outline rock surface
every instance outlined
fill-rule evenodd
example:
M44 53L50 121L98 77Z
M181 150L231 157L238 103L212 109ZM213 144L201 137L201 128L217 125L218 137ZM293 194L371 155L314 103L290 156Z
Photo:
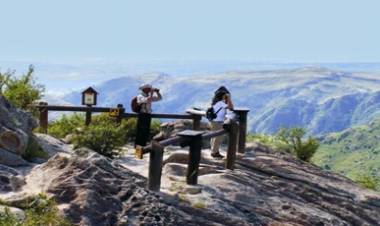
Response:
M25 181L21 174L16 170L10 167L5 166L0 164L0 192L3 193L20 190L19 189L25 184Z
M5 206L4 205L0 205L0 213L3 212L7 211L5 210L7 209L16 219L21 220L25 219L25 215L24 211L18 208Z
M73 148L72 145L70 145L58 139L46 134L36 133L35 135L37 143L40 145L43 150L47 153L49 157L52 157L58 153L64 153L69 154L73 152Z
M0 148L0 164L1 164L9 166L19 166L28 165L28 164L21 156L4 149Z
M225 170L223 161L216 161L209 157L209 150L204 150L200 167L198 182L199 184L195 189L186 185L185 180L187 158L184 151L175 150L171 152L171 148L167 148L164 162L162 184L162 192L178 198L192 207L193 214L208 219L212 222L224 225L333 225L380 225L380 194L360 187L347 178L322 170L318 167L298 160L285 153L277 152L258 144L250 144L245 154L238 156L235 171ZM215 215L219 219L212 219ZM201 215L196 210L201 211Z
M4 97L0 95L0 164L11 166L27 165L27 162L23 160L21 156L25 154L32 131L37 125L30 115L12 106Z
M11 130L15 131L19 129L27 134L31 134L32 130L37 126L36 121L31 118L30 114L24 112L12 106L4 97L0 95L0 125L4 126Z
M224 170L224 160L213 160L209 154L210 150L203 149L197 186L186 186L185 179L188 158L186 154L189 151L176 147L168 147L165 151L161 191L157 193L146 190L146 178L149 161L147 157L142 160L136 160L130 152L118 160L108 159L88 149L72 150L72 147L46 135L37 135L43 147L56 154L45 163L21 168L13 168L0 165L0 198L10 204L15 206L23 200L43 192L55 198L61 211L76 225L210 225L332 225L380 225L380 194L360 187L348 179L295 159L285 153L277 152L258 144L249 144L245 155L237 155L236 170Z

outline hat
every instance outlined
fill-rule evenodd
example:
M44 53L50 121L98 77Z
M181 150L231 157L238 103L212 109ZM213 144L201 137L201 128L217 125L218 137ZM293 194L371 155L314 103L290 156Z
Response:
M151 85L147 83L140 85L139 89L142 90L146 88L152 88L152 85Z
M215 91L215 95L219 93L227 94L231 94L230 93L226 87L222 86L220 87Z

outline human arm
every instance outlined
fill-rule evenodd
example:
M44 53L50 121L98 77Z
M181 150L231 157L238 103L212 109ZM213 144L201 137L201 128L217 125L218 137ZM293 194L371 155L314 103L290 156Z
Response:
M158 101L162 100L162 96L159 89L156 89L154 90L157 95L152 95L152 101Z

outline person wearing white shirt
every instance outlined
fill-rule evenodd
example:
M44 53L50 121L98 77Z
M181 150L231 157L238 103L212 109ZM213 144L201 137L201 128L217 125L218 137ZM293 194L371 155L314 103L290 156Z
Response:
M162 100L162 96L159 89L153 88L152 85L148 84L143 84L138 88L142 91L141 92L137 97L137 103L140 107L139 116L138 115L137 126L137 131L135 143L135 147L139 146L143 148L146 144L149 138L150 134L150 128L151 118L150 114L152 113L152 102L154 102Z
M156 102L162 100L162 96L159 89L154 88L149 84L145 84L141 86L140 87L141 92L137 97L137 103L141 106L140 113L148 113L148 114L152 113L152 102Z
M211 130L215 131L223 128L223 123L225 120L227 115L227 111L229 110L233 110L233 105L230 94L227 90L218 92L219 91L217 91L213 100L212 105L213 109L216 114L216 118L211 121ZM220 154L219 150L222 139L222 138L223 137L219 136L211 139L211 156L215 158L223 158L224 156Z

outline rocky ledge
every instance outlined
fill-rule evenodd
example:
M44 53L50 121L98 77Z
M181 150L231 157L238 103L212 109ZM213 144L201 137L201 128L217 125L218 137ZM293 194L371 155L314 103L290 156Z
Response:
M199 186L186 186L184 175L186 169L187 151L171 147L167 148L164 163L161 193L156 193L146 190L146 175L147 160L135 160L129 153L120 159L112 160L86 149L68 150L69 146L63 146L62 151L44 163L25 168L0 167L2 184L0 192L0 198L10 204L18 202L40 192L44 192L55 198L61 210L74 224L83 225L287 225L380 225L380 195L372 191L359 187L348 179L295 159L285 153L276 152L257 144L251 144L244 155L238 156L235 171L224 170L222 161L212 160L205 149L200 171Z

